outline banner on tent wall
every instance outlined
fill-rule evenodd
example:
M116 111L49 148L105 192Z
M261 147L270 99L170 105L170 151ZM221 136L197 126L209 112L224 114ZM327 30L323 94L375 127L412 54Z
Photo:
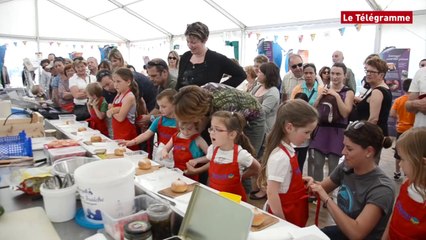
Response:
M0 87L3 88L4 84L5 85L3 81L4 81L3 76L2 78L3 74L3 69L5 54L7 48L6 45L2 45L1 47L0 45L0 85L1 83Z
M402 89L402 82L408 74L409 61L410 53L410 49L406 48L399 48L391 47L393 48L388 48L384 50L380 53L380 57L388 63L389 68L390 68L385 76L385 81L391 91L393 99L402 96L404 93ZM396 132L395 127L396 123L394 118L389 118L388 123L389 134L392 136L396 136Z
M264 39L261 39L258 44L257 48L258 50L258 54L262 54L266 55L269 59L269 60L273 62L280 68L281 68L282 58L282 50L283 50L279 44L275 42L269 41L264 41Z
M309 63L309 50L298 50L298 54L302 57L303 63Z

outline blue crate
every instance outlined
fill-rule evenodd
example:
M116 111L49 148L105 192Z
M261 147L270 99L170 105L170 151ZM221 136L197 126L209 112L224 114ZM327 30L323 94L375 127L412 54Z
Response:
M32 157L33 155L31 138L27 138L27 137L24 130L17 136L12 136L0 137L0 158L6 158L14 156L27 156Z

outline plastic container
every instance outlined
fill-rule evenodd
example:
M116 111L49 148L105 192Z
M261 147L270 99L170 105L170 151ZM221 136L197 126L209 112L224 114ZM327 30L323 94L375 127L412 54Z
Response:
M124 158L131 161L137 168L139 160L146 158L148 158L148 153L142 150L138 150L136 151L131 151L133 152L128 151L124 152Z
M76 115L72 114L61 114L63 115L58 115L59 120L65 125L70 125L76 123Z
M0 137L0 158L4 158L12 156L28 156L32 157L33 155L31 138L27 138L25 131L21 131L18 136L12 136Z
M77 168L74 173L75 179L84 211L85 216L89 222L97 224L103 223L102 212L108 213L111 217L118 218L130 215L134 207L134 199L135 195L134 178L135 170L134 166L131 162L120 159L110 159L108 160L91 162Z
M128 223L134 221L148 221L148 217L146 211L145 211L150 205L159 203L159 201L146 194L142 194L134 198L134 208L132 209L132 213L127 216L122 217L118 218L115 218L109 215L108 212L102 212L103 221L105 230L113 239L118 240L124 240L124 226Z
M71 157L78 157L78 156L82 157L86 156L86 149L80 146L72 146L70 147L66 147L58 148L46 149L45 147L45 151L48 161L52 163L57 160L62 158Z
M76 213L76 199L77 185L75 184L72 186L66 188L54 189L47 189L43 183L40 188L40 192L43 197L44 208L50 221L55 222L65 222L73 219Z

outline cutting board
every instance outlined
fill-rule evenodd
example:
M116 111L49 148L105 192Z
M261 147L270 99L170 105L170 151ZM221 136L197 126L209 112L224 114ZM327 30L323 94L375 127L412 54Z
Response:
M4 215L0 217L0 239L17 240L25 239L38 240L60 240L60 238L47 216L43 208L39 207L34 207L27 209L5 213Z

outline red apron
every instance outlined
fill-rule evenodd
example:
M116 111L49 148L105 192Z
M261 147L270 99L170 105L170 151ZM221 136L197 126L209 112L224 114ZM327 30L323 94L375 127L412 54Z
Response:
M188 161L194 158L191 152L190 151L190 145L199 135L200 134L196 134L192 136L189 139L179 138L176 136L180 133L178 132L177 132L172 136L173 140L173 157L175 165L175 167L183 171L187 170L186 164ZM198 181L200 176L196 175L184 175L196 181Z
M242 197L242 201L247 201L246 193L242 184L240 176L238 160L238 145L234 144L233 160L232 163L224 164L219 164L214 161L216 154L220 147L215 147L212 157L210 161L209 171L209 185L210 187L219 191L227 192L239 195Z
M72 113L74 110L74 104L72 101L71 103L63 104L60 105L61 109L65 110L67 112Z
M90 118L86 120L89 124L89 127L96 130L99 130L103 135L108 136L109 136L108 128L106 123L105 119L99 119L97 116L95 111L93 107L91 108L90 109ZM97 108L100 109L104 100L104 97L100 97L99 100Z
M166 145L170 139L174 134L178 132L178 130L176 126L173 127L169 126L164 126L162 125L162 121L163 117L161 116L159 120L157 130L158 138L158 142L163 144Z
M400 187L400 192L395 204L392 217L390 222L389 231L389 238L393 240L402 239L400 240L411 239L424 239L426 236L426 207L425 203L419 203L410 198L408 194L408 188L411 182L407 181Z
M298 165L297 154L290 158L290 154L286 148L280 143L280 148L287 154L290 159L290 163L292 170L292 177L290 185L287 193L280 193L279 195L284 216L287 221L292 223L300 227L305 227L309 216L309 211L307 190L305 186L303 181L301 172ZM268 212L272 213L269 207L268 208Z
M131 140L138 136L137 132L136 127L133 123L131 123L127 117L121 122L120 122L113 117L112 118L112 127L114 135L114 139L118 139ZM129 89L122 97L118 103L116 103L116 101L121 95L122 94L118 94L114 99L113 103L113 107L121 107L123 98L131 91ZM140 149L139 145L135 145L127 148L134 150L138 150Z

